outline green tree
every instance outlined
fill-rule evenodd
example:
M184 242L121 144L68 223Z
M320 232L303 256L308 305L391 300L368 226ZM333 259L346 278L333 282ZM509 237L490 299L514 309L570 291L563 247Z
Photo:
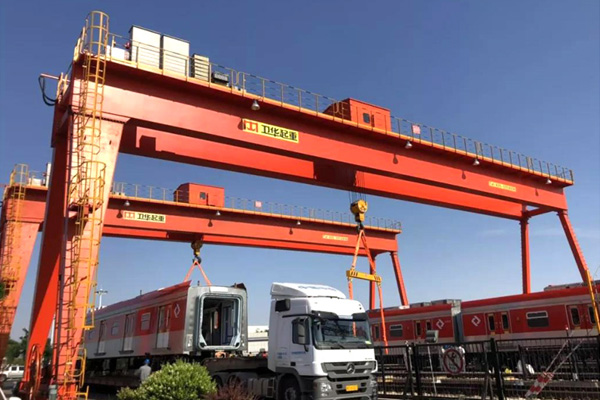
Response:
M12 365L15 361L15 359L19 358L20 352L20 343L12 339L9 339L8 342L7 346L6 355L7 363Z
M12 364L17 364L22 365L25 363L25 359L28 347L29 333L27 329L23 328L23 335L19 337L19 341L9 339L7 351L6 353L7 363ZM50 339L48 339L44 350L43 357L44 362L50 362L52 357L52 348L51 344Z
M127 388L122 389L117 396L119 400L198 400L205 396L216 392L216 384L212 380L206 368L197 363L188 363L180 360L172 364L166 364L158 371L152 374L139 388L134 390Z

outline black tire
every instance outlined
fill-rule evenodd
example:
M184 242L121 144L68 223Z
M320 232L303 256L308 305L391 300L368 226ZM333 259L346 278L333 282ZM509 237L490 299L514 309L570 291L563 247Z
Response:
M223 381L221 377L219 376L215 376L213 379L217 387L218 388L224 387L223 386Z
M0 383L4 383L7 379L7 375L4 374L0 374Z
M302 394L298 383L296 379L292 377L289 377L281 381L282 382L280 386L278 400L302 400Z

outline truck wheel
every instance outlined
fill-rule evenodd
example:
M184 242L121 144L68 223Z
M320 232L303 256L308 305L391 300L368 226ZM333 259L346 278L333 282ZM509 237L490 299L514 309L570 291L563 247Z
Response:
M301 400L301 393L300 388L296 379L294 378L288 378L284 380L279 393L280 393L279 400Z
M0 374L0 383L4 383L7 379L7 375L4 374Z

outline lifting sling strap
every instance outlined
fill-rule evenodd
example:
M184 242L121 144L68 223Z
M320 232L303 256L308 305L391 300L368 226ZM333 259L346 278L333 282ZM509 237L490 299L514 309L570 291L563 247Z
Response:
M201 265L200 250L203 244L201 240L196 240L190 244L194 252L194 257L193 262L186 275L183 281L186 282L190 280L190 277L195 267L199 269L205 281L207 286L211 286L212 285L205 272Z
M381 282L382 280L380 276L376 274L376 267L367 244L367 238L362 224L360 224L358 230L358 235L352 262L350 270L346 271L346 275L348 280L349 298L353 300L353 284L352 279L355 278L375 282L377 285L379 298L380 314L382 326L382 338L385 346L388 346L382 294ZM360 251L361 243L367 256L372 274L363 273L356 270L356 266L358 255Z

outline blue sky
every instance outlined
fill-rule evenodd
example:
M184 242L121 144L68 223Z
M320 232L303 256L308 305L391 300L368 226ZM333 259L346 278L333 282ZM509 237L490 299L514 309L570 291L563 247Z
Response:
M562 1L430 1L177 2L149 1L133 6L119 1L81 2L2 2L0 6L0 182L6 182L14 163L26 163L40 171L51 157L50 136L52 109L43 104L37 83L39 72L57 74L66 70L77 35L88 11L99 7L111 16L111 31L125 35L132 23L191 41L192 52L208 55L212 61L336 98L352 97L390 108L394 114L572 168L577 183L566 191L572 221L592 272L600 266L600 57L600 3L594 0ZM399 236L400 258L411 302L443 298L473 299L520 292L519 223L479 215L369 196L371 215L400 219L405 232ZM203 250L203 264L213 283L245 282L249 289L251 324L267 323L268 290L272 281L320 282L346 290L344 272L350 264L350 257L269 250L207 246ZM172 188L187 181L225 186L227 195L343 211L348 207L348 193L229 172L121 155L117 164L116 180ZM105 304L181 281L191 263L189 245L108 238L103 240L98 281L106 291ZM556 215L544 215L531 220L531 253L533 290L541 290L545 285L577 281L580 277ZM38 253L39 237L13 331L15 338L28 325ZM377 265L384 279L384 306L399 305L389 258L382 256ZM367 302L367 285L356 283L358 299Z

